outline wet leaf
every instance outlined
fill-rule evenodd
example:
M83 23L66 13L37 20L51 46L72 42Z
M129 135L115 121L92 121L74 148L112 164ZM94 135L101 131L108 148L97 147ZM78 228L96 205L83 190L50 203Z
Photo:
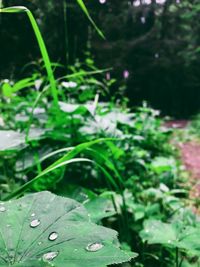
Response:
M121 251L117 244L117 232L94 224L90 220L87 211L82 205L75 201L67 198L59 197L48 192L40 192L42 193L30 194L20 199L7 202L0 203L0 266L6 265L19 267L36 266L48 266L45 262L53 264L56 267L63 267L67 266L74 267L104 267L111 264L125 262L136 256L137 254Z

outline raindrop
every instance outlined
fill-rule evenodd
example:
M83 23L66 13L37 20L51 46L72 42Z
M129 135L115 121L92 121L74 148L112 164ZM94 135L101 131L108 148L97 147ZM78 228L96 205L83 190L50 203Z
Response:
M87 251L91 252L95 252L103 248L103 244L101 243L95 242L97 243L93 243L89 244L88 245L86 248Z
M5 212L6 210L7 209L3 206L0 207L0 212Z
M168 240L169 245L171 243L173 242L170 240Z
M59 253L57 252L49 252L43 255L43 260L51 261L58 256Z
M33 229L34 228L40 225L40 220L36 219L32 221L31 221L30 225Z
M35 213L33 213L32 212L31 217L34 217L35 215Z
M41 245L43 243L40 241L39 240L38 245Z
M58 234L55 232L54 232L50 234L48 238L50 241L53 241L57 239L58 238Z

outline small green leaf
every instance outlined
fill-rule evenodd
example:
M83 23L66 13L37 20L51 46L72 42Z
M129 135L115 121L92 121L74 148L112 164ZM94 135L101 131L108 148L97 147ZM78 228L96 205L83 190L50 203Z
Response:
M112 200L107 198L99 196L100 197L96 197L90 200L84 204L85 207L88 211L90 215L91 220L96 223L100 222L103 218L106 218L112 216L116 214L116 212L114 209L113 205Z
M9 98L12 97L13 91L13 90L12 86L8 83L4 83L2 87L2 92L4 96Z

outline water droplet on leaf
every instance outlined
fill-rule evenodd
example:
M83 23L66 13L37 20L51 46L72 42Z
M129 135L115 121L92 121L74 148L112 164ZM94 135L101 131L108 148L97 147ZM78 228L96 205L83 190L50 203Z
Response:
M50 241L53 241L57 239L58 238L58 234L55 232L54 232L50 234L48 238Z
M103 248L103 244L101 243L95 242L97 243L93 243L89 244L88 245L86 248L87 251L91 252L95 252Z
M50 261L57 257L59 253L57 252L49 252L43 255L43 260Z
M36 219L32 221L31 221L30 225L33 229L34 228L40 225L40 220Z

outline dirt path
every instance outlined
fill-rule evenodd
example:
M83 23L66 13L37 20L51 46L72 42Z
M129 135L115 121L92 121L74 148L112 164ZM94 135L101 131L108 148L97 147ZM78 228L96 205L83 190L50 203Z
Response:
M180 147L181 155L184 166L185 164L186 169L190 174L190 180L193 185L191 192L191 196L194 197L200 197L200 143L198 143L194 141L190 142L189 142L181 144Z
M195 198L200 197L200 142L194 141L190 141L188 142L182 143L178 145L180 152L183 164L190 175L190 181L192 185L191 196L193 198ZM188 123L188 121L171 121L166 123L166 126L170 128L176 128L183 129L187 127Z

